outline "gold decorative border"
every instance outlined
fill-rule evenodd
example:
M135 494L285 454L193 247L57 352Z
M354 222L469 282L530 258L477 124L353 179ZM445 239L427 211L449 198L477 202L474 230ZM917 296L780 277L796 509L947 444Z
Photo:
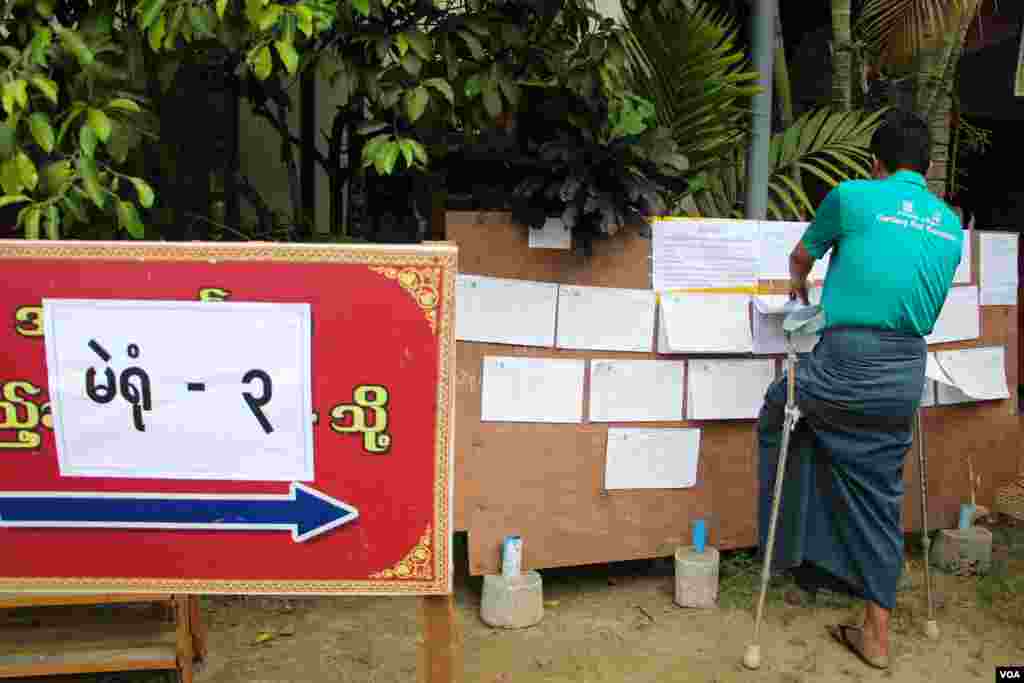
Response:
M403 289L410 294L415 302L424 312L432 332L436 334L437 320L437 313L436 309L439 303L439 295L438 288L441 273L439 268L398 268L390 266L374 266L369 269L389 279L396 280Z
M433 575L431 564L431 531L429 525L416 546L399 562L395 566L370 575L373 578L396 579L431 579Z
M457 248L451 243L436 242L415 246L373 245L319 245L252 243L217 244L192 243L47 241L10 240L0 242L0 259L136 260L158 262L248 262L341 263L396 269L398 282L416 297L425 287L408 288L400 274L405 271L425 268L435 274L427 280L435 292L434 317L426 316L438 341L437 406L434 435L435 476L434 519L408 557L416 557L425 537L433 549L427 560L433 571L424 578L382 578L383 571L365 580L329 581L297 580L216 580L206 579L106 577L0 577L0 591L54 593L92 592L214 594L351 595L432 595L452 593L450 539L452 519L453 379L455 368L454 315L454 293L457 269Z

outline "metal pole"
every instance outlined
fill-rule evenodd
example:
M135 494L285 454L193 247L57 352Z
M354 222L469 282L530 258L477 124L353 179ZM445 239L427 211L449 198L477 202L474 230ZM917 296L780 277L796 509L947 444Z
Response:
M747 219L763 220L767 217L769 171L773 92L773 65L775 45L775 18L777 11L777 0L755 0L751 23L751 50L754 67L760 75L759 82L761 92L753 97L750 142L747 156L745 214Z

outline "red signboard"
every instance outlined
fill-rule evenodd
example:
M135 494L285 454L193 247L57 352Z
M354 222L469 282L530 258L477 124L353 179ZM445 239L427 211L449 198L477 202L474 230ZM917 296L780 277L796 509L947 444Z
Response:
M276 593L439 594L450 593L451 473L455 248L444 243L417 247L296 245L10 242L1 244L0 367L0 591L94 591ZM309 436L311 476L270 480L244 450L286 433L283 420L298 424L296 443ZM291 339L302 357L302 322L280 339L250 303L307 313L308 370L274 371ZM242 377L218 375L233 357L262 355ZM86 373L50 367L79 352L93 364ZM210 480L189 469L220 461L234 449L240 452ZM162 369L154 345L181 350L175 370ZM298 422L280 402L312 407ZM275 460L295 460L298 474L304 461L281 449ZM233 326L231 305L243 310L242 327ZM56 301L74 303L60 322ZM138 340L117 331L137 323ZM60 400L47 381L60 375ZM260 462L275 468L274 450ZM120 437L95 431L119 428ZM167 304L169 313L149 310Z

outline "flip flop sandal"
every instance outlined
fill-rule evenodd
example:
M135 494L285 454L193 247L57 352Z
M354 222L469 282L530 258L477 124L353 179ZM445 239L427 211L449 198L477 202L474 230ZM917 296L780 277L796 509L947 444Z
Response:
M848 635L849 632L862 632L862 628L846 625L838 625L827 627L828 633L839 643L844 646L866 664L876 669L883 670L887 670L889 667L888 657L869 657L862 651L860 645L863 641L862 637L859 642L851 640Z

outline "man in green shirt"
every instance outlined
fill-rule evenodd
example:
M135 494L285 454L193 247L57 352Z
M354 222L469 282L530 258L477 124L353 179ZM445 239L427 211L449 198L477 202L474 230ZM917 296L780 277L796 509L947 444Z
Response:
M792 437L783 490L773 566L792 570L799 585L812 595L822 588L849 593L866 600L864 627L835 626L832 635L875 668L889 667L889 619L903 562L901 511L903 460L912 443L912 421L923 394L927 348L924 337L932 331L950 288L961 257L963 234L958 217L926 187L931 144L928 126L919 118L903 111L888 114L872 139L875 179L843 182L829 193L790 259L791 296L807 303L807 278L815 260L832 250L822 298L826 326L813 353L799 362L796 372L797 398L803 417ZM761 537L765 544L786 396L785 377L769 387L758 423Z

